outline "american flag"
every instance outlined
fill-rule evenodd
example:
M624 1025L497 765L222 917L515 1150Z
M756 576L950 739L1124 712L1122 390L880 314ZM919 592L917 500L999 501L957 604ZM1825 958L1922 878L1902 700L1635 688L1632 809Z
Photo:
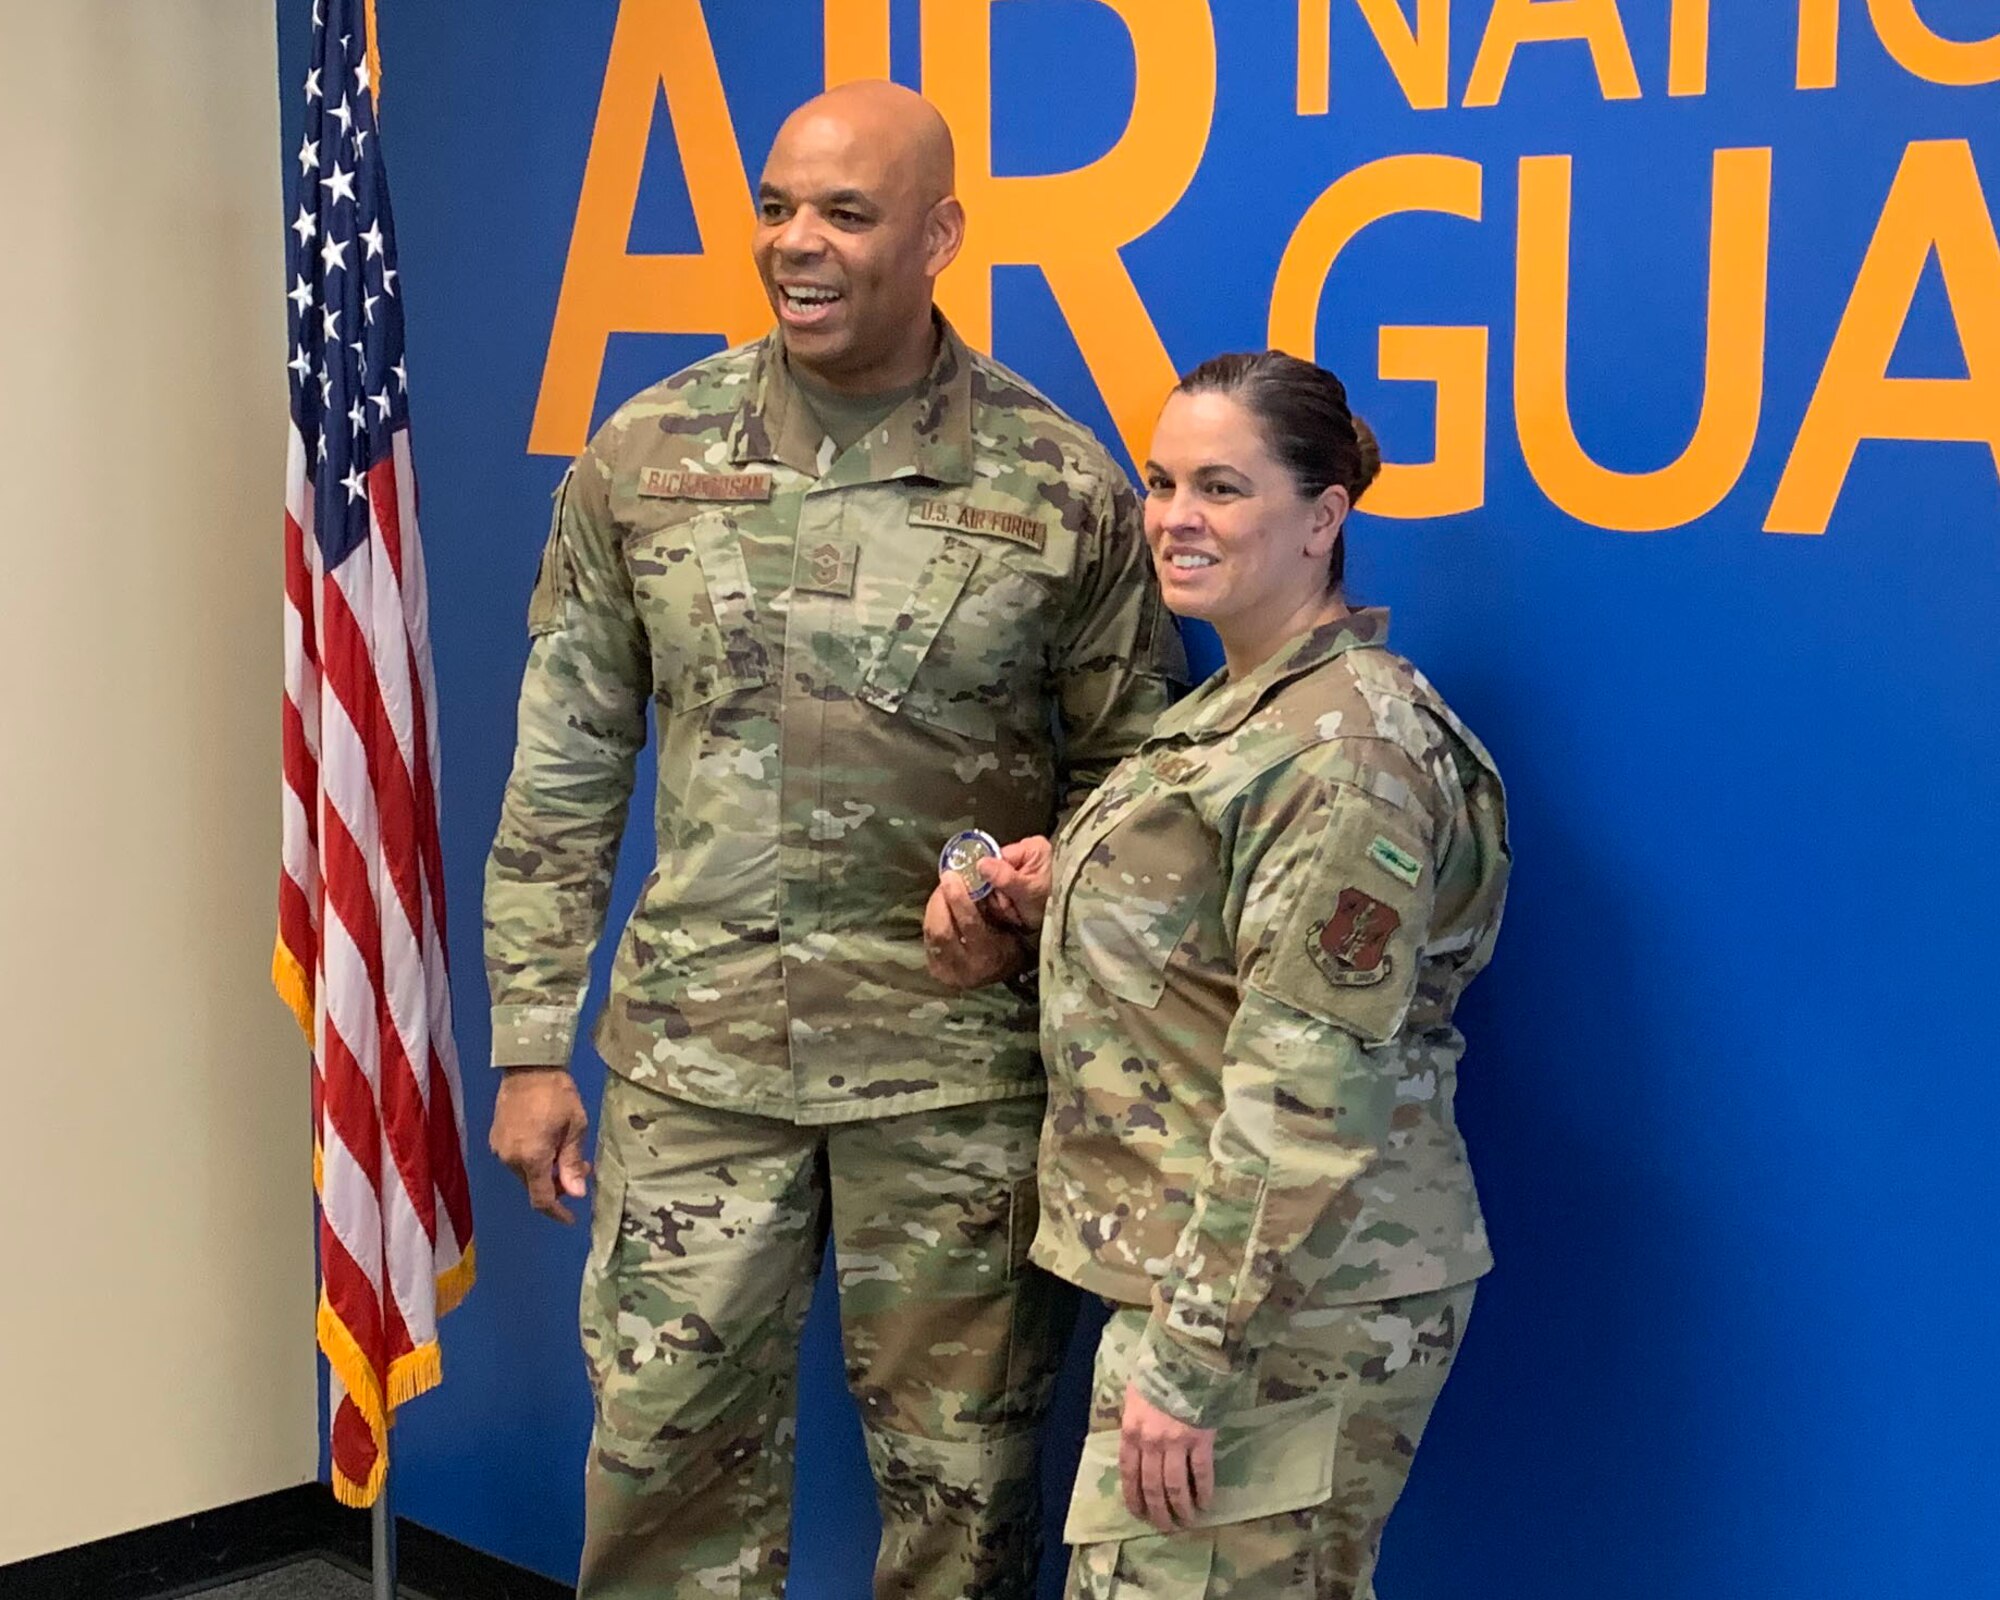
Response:
M395 1407L440 1381L436 1320L470 1289L474 1265L460 1081L451 1025L437 800L437 718L409 436L402 302L377 122L371 2L313 0L312 49L288 240L291 424L287 465L283 853L274 980L311 1041L321 1289L316 1329L331 1370L331 1464L334 1493L351 1506L372 1504L387 1472L387 1424Z

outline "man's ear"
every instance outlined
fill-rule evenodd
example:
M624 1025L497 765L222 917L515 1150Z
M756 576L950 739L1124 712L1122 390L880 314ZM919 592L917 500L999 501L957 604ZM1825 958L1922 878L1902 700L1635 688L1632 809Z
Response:
M964 209L956 196L947 196L932 207L926 221L927 270L932 277L938 276L955 260L963 245L966 223Z

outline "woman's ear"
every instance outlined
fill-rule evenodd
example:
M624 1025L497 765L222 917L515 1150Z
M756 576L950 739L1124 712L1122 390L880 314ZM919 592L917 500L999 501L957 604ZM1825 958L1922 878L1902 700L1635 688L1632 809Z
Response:
M1311 523L1303 553L1317 560L1329 559L1351 507L1349 491L1341 484L1333 484L1324 489L1314 502Z

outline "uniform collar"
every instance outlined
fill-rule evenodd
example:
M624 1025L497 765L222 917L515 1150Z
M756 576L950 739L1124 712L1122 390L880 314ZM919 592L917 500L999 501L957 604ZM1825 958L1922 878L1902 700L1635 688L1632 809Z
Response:
M1271 658L1237 681L1221 669L1158 718L1148 738L1148 743L1176 739L1199 741L1233 732L1278 687L1309 672L1348 650L1385 644L1390 626L1387 608L1360 608L1287 641Z
M733 462L779 462L829 487L910 477L959 486L973 480L972 356L968 348L939 312L932 312L939 343L931 368L917 388L883 423L821 470L821 454L827 439L817 415L789 369L779 329L773 329L760 347L749 383L749 395L732 428L729 443Z

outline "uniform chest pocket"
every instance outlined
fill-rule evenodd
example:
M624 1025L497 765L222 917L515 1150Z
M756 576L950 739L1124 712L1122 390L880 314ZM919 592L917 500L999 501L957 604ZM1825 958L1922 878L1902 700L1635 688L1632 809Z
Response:
M1190 851L1201 848L1193 814L1178 805L1155 803L1136 805L1091 842L1087 832L1075 842L1084 851L1060 910L1060 935L1068 958L1099 987L1117 999L1149 1009L1158 1005L1166 988L1168 963L1184 939L1198 906L1200 869Z
M857 698L883 712L903 714L973 738L990 741L998 738L999 709L1011 691L1005 672L995 672L994 652L1017 649L1018 638L1001 636L969 616L947 629L982 559L980 548L970 540L947 536L932 555L884 628L870 634Z
M1158 1005L1166 987L1168 963L1184 936L1194 913L1194 903L1185 896L1165 900L1136 889L1124 895L1077 893L1070 902L1065 926L1073 958L1099 987L1118 999L1149 1009Z
M656 696L666 712L681 713L769 681L770 671L758 610L737 530L726 512L707 509L689 518L633 534L626 554L641 614L650 639Z

